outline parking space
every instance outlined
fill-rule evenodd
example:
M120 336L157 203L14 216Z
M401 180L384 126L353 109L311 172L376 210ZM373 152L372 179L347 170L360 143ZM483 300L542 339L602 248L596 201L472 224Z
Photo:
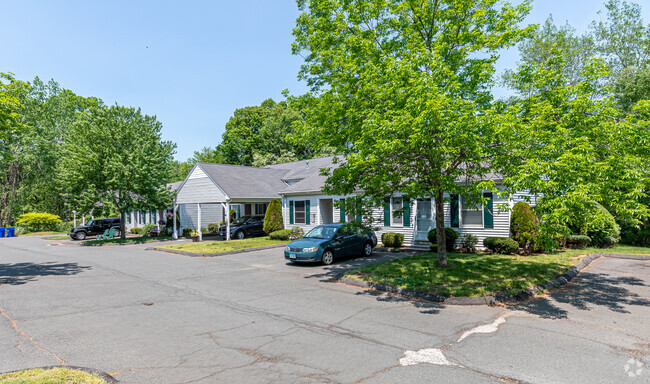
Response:
M566 289L522 305L510 307L464 307L442 306L354 288L333 282L332 277L349 268L402 256L398 254L374 254L368 258L353 258L336 262L330 266L298 266L287 263L279 249L217 257L190 257L146 250L148 245L109 247L46 246L49 242L36 238L16 238L0 242L0 352L0 371L62 363L92 367L109 372L124 383L305 382L496 382L620 382L648 380L648 324L650 303L648 262L616 259L598 259ZM639 378L629 376L629 360L643 364Z

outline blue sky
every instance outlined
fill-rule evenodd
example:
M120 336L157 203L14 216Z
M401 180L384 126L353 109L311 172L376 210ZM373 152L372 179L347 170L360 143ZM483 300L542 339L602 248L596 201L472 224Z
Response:
M0 30L3 43L0 49L0 72L13 72L19 79L31 81L37 75L44 81L52 78L79 95L100 97L105 103L141 107L144 113L157 116L163 124L163 137L178 144L176 159L183 160L204 146L215 146L219 143L227 121L236 108L259 104L267 98L282 99L281 91L288 88L293 95L305 92L307 87L296 79L302 58L291 55L291 30L299 12L293 0L185 1L66 1L0 0L3 15ZM557 24L568 21L582 33L596 17L602 3L598 0L537 0L526 22L541 23L552 13ZM515 66L518 56L516 48L504 53L499 63L499 71ZM644 6L644 20L650 23L650 6ZM504 94L504 90L495 90L497 95Z

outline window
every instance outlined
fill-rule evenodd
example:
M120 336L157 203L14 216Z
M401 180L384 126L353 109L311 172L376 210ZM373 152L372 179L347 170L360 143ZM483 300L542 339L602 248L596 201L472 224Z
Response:
M244 216L250 216L251 214L252 209L252 205L250 204L245 204L244 207Z
M267 204L265 203L255 204L255 214L258 215L265 215L267 207Z
M305 201L303 200L296 200L298 201L294 201L294 223L297 224L305 224L306 222L306 216Z
M481 205L470 205L463 196L461 199L461 222L464 227L483 227L483 213Z
M403 215L401 211L400 211L403 207L403 199L398 197L396 198L392 198L392 207L391 216L392 226L403 226Z
M132 221L131 217L131 213L128 213L127 218L128 220L128 224L131 224L131 219Z

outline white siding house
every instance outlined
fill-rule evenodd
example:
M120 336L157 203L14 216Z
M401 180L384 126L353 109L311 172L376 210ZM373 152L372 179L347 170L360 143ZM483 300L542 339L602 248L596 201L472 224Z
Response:
M178 189L175 204L180 214L181 228L198 228L199 224L204 227L209 223L224 221L224 213L231 208L236 209L238 215L263 215L267 203L273 198L281 197L284 225L286 229L299 225L306 232L318 225L353 220L343 209L336 207L338 202L349 197L327 195L322 192L326 177L319 174L322 168L334 168L338 166L331 157L313 159L272 165L264 168L202 163L197 163L186 179ZM483 240L487 237L510 237L510 209L516 202L528 200L535 206L536 198L525 191L505 198L485 190L484 195L488 200L487 206L475 207L467 206L462 196L445 196L445 227L451 227L461 234L472 233L479 238L479 247L483 247ZM404 244L410 246L420 242L424 245L428 244L427 235L429 230L435 228L435 205L433 199L412 200L400 194L395 194L385 202L384 207L372 210L373 225L378 228L378 239L384 232L395 232L404 234ZM399 216L400 208L404 213Z

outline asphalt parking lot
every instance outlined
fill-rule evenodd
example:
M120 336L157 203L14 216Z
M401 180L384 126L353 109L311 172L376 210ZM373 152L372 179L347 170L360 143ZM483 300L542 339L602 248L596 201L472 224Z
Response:
M565 288L521 305L506 307L466 306L444 306L351 287L334 282L331 277L349 268L397 256L389 254L340 261L330 266L296 266L285 263L280 249L217 257L191 257L145 250L150 244L108 247L78 247L67 241L47 241L35 237L0 239L0 372L38 366L64 364L96 368L110 373L123 383L357 383L486 383L650 383L650 261L603 258L595 261Z

